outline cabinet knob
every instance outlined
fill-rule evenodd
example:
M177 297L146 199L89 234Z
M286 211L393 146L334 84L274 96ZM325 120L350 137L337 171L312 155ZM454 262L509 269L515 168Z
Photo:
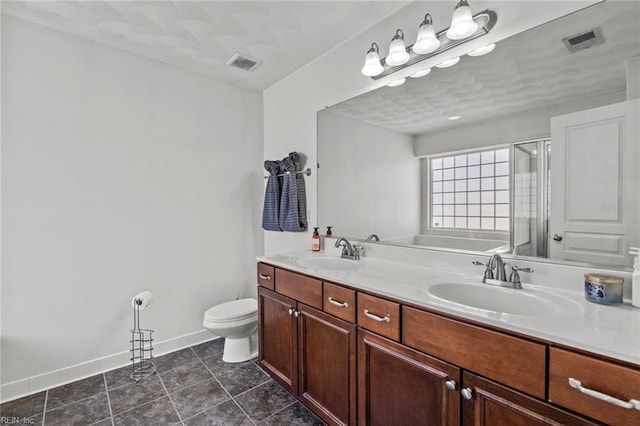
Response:
M288 311L289 315L293 315L293 314L295 311L291 308L290 307Z
M562 235L558 234L554 234L552 238L554 241L558 242L562 241L563 237Z
M445 382L445 385L448 390L453 391L456 389L456 383L454 380L450 380Z
M299 311L295 310L293 312L294 317L297 317L295 318L299 317L300 313Z
M462 397L468 400L470 400L473 398L473 394L471 389L469 388L465 388L461 390Z

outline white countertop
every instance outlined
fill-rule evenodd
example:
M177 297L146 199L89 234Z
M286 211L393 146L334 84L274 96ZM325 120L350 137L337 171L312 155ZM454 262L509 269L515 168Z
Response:
M524 290L503 289L506 291L522 291L548 301L553 308L550 312L543 315L535 314L520 315L483 310L453 303L433 296L429 290L436 285L446 283L456 283L489 286L481 283L483 268L476 269L465 267L469 262L465 258L459 268L441 261L421 262L419 265L364 256L353 269L345 270L323 269L313 266L305 266L303 259L311 257L340 257L333 251L317 253L308 250L256 258L259 261L355 288L386 296L419 306L508 330L632 363L640 367L640 308L635 308L628 302L618 305L600 305L585 300L580 283L568 286L555 283L544 283L528 284L526 274L521 274Z

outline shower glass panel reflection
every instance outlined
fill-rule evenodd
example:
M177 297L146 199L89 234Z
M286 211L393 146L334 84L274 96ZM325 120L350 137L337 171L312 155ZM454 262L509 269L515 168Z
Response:
M511 214L512 220L511 245L514 255L546 257L548 248L548 214L550 158L550 140L537 140L512 144L512 162L511 185L512 191Z

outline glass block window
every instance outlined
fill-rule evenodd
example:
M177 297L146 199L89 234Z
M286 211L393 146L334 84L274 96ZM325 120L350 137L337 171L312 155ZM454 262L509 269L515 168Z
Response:
M508 148L461 153L429 158L431 183L430 206L431 228L470 229L509 231L510 202L509 191L509 152Z

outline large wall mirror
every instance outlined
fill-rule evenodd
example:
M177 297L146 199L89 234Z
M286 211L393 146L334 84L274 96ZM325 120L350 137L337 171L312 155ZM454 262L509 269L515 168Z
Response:
M493 52L479 57L466 56L451 68L435 68L425 77L410 78L399 87L383 87L318 112L318 224L333 227L334 234L358 240L375 233L384 243L550 259L554 262L573 262L618 268L630 267L629 246L637 246L640 238L640 141L638 137L637 94L640 77L640 2L634 1L604 1L499 42Z

